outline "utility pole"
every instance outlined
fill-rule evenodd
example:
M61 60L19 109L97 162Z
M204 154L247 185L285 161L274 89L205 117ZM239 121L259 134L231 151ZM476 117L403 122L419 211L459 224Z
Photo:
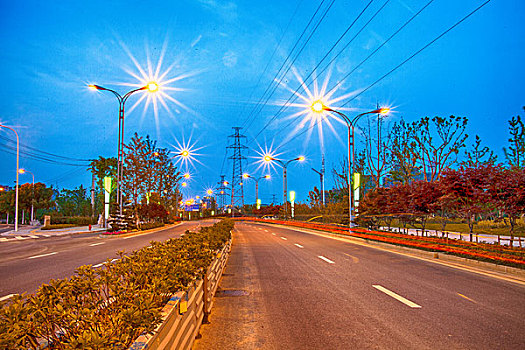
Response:
M225 179L225 175L220 175L221 179L218 183L217 191L218 203L219 209L220 207L223 212L225 211L226 199L227 194L226 193L227 187L226 187L228 183Z
M242 140L247 138L245 135L240 134L241 127L233 127L234 131L234 134L229 136L229 138L233 139L232 143L227 148L233 149L233 155L228 158L233 160L233 166L231 186L231 201L232 217L234 216L235 206L240 207L240 211L242 212L244 205L243 180L242 161L246 159L242 154L242 150L248 148L242 144Z
M322 156L322 164L321 171L319 171L313 168L311 168L313 171L320 175L321 191L322 196L321 199L323 207L325 206L325 193L324 182L325 168L325 164L324 153Z

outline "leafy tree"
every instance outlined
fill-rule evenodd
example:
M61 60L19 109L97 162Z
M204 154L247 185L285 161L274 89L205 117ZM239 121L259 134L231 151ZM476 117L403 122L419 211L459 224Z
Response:
M465 132L468 120L466 117L457 117L452 115L446 118L437 116L433 118L425 117L418 121L411 123L410 128L418 145L419 162L423 171L425 180L432 181L438 179L441 172L455 163L459 152L465 145L465 141L468 136Z
M473 143L470 150L465 150L465 154L466 160L461 162L461 166L466 167L472 167L476 168L482 165L492 164L496 164L497 156L487 146L483 147L481 145L481 141L480 137L476 134L474 145Z
M414 136L415 130L412 128L402 120L394 125L391 131L392 142L391 149L392 164L390 174L391 182L404 184L408 183L421 173L421 167L418 163L419 157L418 151L419 151L417 143Z
M510 144L508 148L504 148L505 157L508 163L512 167L517 167L521 168L525 167L525 130L524 123L519 115L512 118L509 122L509 132L511 136L508 140ZM525 107L523 107L523 108L525 112Z
M58 213L64 216L90 216L91 212L91 207L89 193L87 189L80 185L80 186L71 190L67 189L63 189L59 191L56 191L56 195L55 200Z
M364 129L365 142L364 140L366 159L363 174L366 174L370 176L370 180L375 188L380 187L380 181L382 177L389 173L391 165L391 141L390 132L383 132L383 117L378 114L375 130L377 134L376 138L372 137L373 129L370 118L367 119L368 125Z

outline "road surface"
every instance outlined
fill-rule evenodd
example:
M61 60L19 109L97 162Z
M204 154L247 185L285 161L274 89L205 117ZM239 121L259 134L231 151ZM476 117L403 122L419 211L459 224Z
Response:
M269 225L249 223L236 223L233 249L216 297L209 324L203 325L200 331L202 338L196 340L194 349L450 349L525 349L525 285L384 251Z

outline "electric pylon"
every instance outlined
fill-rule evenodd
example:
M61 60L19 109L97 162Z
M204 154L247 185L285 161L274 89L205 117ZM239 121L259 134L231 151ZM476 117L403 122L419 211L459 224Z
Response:
M233 160L233 168L231 186L231 198L232 216L234 215L235 207L237 206L241 212L244 206L243 183L243 179L242 162L246 159L242 154L242 150L248 148L242 144L242 140L246 138L246 136L240 134L240 130L243 127L233 127L234 130L234 134L229 136L229 138L233 138L232 144L226 147L232 149L233 155L228 158Z
M229 185L225 179L225 175L220 175L221 179L219 183L218 181L217 194L219 206L220 207L223 213L225 210L226 201L227 193L227 187L225 186Z

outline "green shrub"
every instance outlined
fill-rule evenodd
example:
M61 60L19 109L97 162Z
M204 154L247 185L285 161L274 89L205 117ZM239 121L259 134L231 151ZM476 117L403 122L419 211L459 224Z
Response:
M70 349L74 348L89 349L127 349L140 334L152 333L161 320L161 311L171 294L185 288L203 275L217 253L230 238L233 221L224 220L209 227L204 227L198 232L186 232L184 237L163 242L151 242L151 248L144 248L125 255L119 252L121 258L113 264L109 258L102 268L96 269L89 265L78 268L75 275L69 279L52 280L47 284L42 285L34 295L15 296L8 301L0 302L0 349Z
M160 227L163 227L165 224L161 222L152 222L150 223L145 223L140 225L140 230L147 230Z
M72 224L78 226L86 226L90 224L96 224L96 220L92 220L91 217L75 216L71 217L59 216L51 216L51 223L54 224Z
M75 227L78 225L72 224L50 224L52 225L47 225L40 228L42 230L50 230L66 228Z

